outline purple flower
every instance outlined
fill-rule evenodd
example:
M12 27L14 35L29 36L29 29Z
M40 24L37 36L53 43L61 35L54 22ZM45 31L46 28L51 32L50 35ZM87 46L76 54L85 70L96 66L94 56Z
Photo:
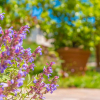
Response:
M25 74L23 70L22 72L21 68L18 73L19 74L22 76L26 75Z
M5 65L1 65L1 62L0 65L0 69L1 73L4 73L4 70L8 67Z
M3 100L3 97L7 97L5 95L1 94L0 95L0 100Z
M42 52L40 52L40 55L42 55Z
M14 34L14 38L17 38L18 34Z
M54 91L58 88L56 87L60 85L52 84L46 84L45 86L47 91L49 92L50 90L50 93L54 93L52 92Z
M29 31L28 28L31 28L27 25L26 25L22 27L21 26L22 31L27 32L25 31Z
M6 53L9 57L10 53L9 49L7 49Z
M26 70L28 66L27 64L23 64L23 66L22 66L24 70Z
M11 84L15 83L14 82L13 78L11 81Z
M30 48L29 48L25 50L25 54L26 52L30 57L32 55L31 50Z
M42 47L41 49L39 45L38 50L38 54L39 52L41 56L42 55L42 51L41 53L42 49Z
M39 99L40 98L42 100L46 99L46 98L42 96L44 95L40 95Z
M14 27L10 27L8 30L9 34L8 34L11 38L12 36L14 33L15 32L11 29Z
M50 65L51 67L54 63L55 65L55 62L51 62Z
M30 69L34 70L35 65L34 64L33 62L29 67Z
M15 47L15 53L19 53L21 51L19 50L23 50L22 49L21 45L22 47L22 42L19 42Z
M34 83L38 82L37 81L35 77L34 78L33 84Z
M6 13L1 13L0 15L0 19L3 20L4 16L5 15L2 15Z
M21 38L21 42L23 39L26 39L26 33L24 32L18 36L22 37Z
M50 73L54 72L52 70L52 67L50 65L47 69L48 72Z
M47 74L48 78L49 79L51 75L52 74Z
M44 65L43 71L46 76L48 76L48 80L51 74L50 73L54 72L52 71L52 67L51 66L47 67L47 70L45 67Z
M17 83L17 87L19 87L23 85L23 80L26 80L23 78L21 78L17 80L18 84Z
M21 90L15 89L12 91L16 94L14 95L17 96L17 93Z
M41 53L42 49L42 47L41 49L39 45L36 49L35 53L36 51L36 53L40 53L40 55L42 55L42 51Z
M45 86L47 91L49 92L50 90L50 84L46 84Z
M15 51L15 53L19 53L19 49L17 48Z
M4 73L4 69L2 68L0 68L1 73Z
M28 61L31 63L34 61L33 57L30 57Z
M50 93L54 93L52 92L54 91L58 88L56 87L60 85L51 84L50 92L51 91Z
M2 52L3 57L5 53L6 52Z
M6 83L0 83L0 86L1 84L3 88L6 87L8 87L8 84Z
M5 60L5 63L12 64L10 60Z
M0 26L0 34L2 34L2 28Z

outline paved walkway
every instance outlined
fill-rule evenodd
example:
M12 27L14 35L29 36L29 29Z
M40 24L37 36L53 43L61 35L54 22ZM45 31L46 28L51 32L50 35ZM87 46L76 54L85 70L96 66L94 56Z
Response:
M52 94L47 94L45 95L46 99L44 100L100 100L100 89L59 89L53 92L55 93Z

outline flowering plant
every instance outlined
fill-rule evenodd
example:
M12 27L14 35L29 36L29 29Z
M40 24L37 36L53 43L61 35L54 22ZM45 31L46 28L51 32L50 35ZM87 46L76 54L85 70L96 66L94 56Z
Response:
M23 84L26 76L27 77L29 74L30 70L34 70L35 65L34 64L34 59L38 53L39 54L42 55L41 49L40 47L36 48L36 49L32 54L30 48L26 49L24 49L22 45L23 41L23 40L26 36L26 32L30 30L27 29L29 28L28 25L24 25L26 26L21 27L19 31L17 31L13 30L13 27L9 27L11 28L5 30L5 33L0 26L0 100L25 100L25 98L29 98L30 100L35 99L42 100L44 99L43 94L45 94L50 91L51 93L55 90L58 85L56 84L57 82L58 76L56 76L52 79L50 79L50 76L52 72L52 65L55 63L53 62L48 63L45 65L48 66L43 68L43 72L35 76L30 80L33 80L24 87L23 88ZM2 21L4 17L4 13L0 14L0 18ZM44 77L47 76L48 80L48 85L46 82L45 84Z

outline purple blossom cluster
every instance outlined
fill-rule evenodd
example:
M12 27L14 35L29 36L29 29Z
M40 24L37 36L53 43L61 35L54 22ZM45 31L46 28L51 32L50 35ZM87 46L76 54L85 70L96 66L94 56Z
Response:
M3 98L7 98L8 97L10 93L15 93L15 96L17 96L18 90L19 87L23 86L23 81L24 83L25 78L32 68L33 72L35 66L33 62L34 62L34 58L35 58L37 54L43 55L42 54L40 46L32 53L30 48L26 49L24 49L22 45L23 41L26 37L26 32L29 31L29 26L27 25L23 26L22 26L19 31L17 31L13 30L13 27L8 28L4 32L0 26L0 71L2 75L6 72L6 70L13 67L13 69L16 69L16 71L12 71L9 75L10 79L9 79L5 82L1 82L0 85L0 100L3 100ZM32 96L31 100L32 99L36 99L38 98L42 100L43 98L44 100L43 94L44 94L50 91L51 93L55 90L58 85L56 85L58 77L59 76L55 76L51 81L49 78L51 74L53 72L52 70L52 66L54 63L55 62L51 62L49 65L47 62L47 68L44 67L43 72L39 74L37 78L34 77L33 85L31 86L30 87L30 91L29 89L28 95L31 94ZM42 80L44 80L43 76L46 75L48 78L48 80L49 84L47 84ZM0 13L0 18L2 21L4 17L3 13L1 15Z
M33 83L36 85L32 86L31 87L31 91L30 89L29 93L33 94L34 90L35 92L35 94L31 97L34 99L36 99L38 96L39 99L43 99L46 97L43 97L43 94L49 93L47 92L53 93L54 90L56 90L58 85L56 84L59 77L57 76L56 76L52 79L50 80L48 76L48 79L49 84L45 84L47 83L43 82L44 78L43 77L45 74L47 76L52 75L49 73L52 73L52 68L51 68L54 63L55 62L51 62L49 65L47 62L48 67L43 69L43 73L41 73L38 75L38 79L34 78L34 79Z

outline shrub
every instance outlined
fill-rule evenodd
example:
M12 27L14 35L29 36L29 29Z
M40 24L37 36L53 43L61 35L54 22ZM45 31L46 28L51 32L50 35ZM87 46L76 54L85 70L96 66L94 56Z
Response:
M0 26L0 100L4 100L2 99L9 100L17 99L20 100L24 100L24 99L29 97L30 99L44 99L43 94L45 94L50 91L51 93L55 90L58 85L56 84L57 82L58 76L54 76L54 78L50 80L49 78L52 72L52 64L53 66L54 62L47 63L46 66L48 66L43 68L43 72L39 73L36 77L35 75L31 80L33 80L25 86L23 86L23 83L25 79L25 77L27 77L30 70L34 70L35 65L34 64L34 57L35 59L37 54L43 55L42 54L41 49L40 47L36 48L36 49L32 54L30 48L26 49L24 49L22 45L24 37L25 39L26 37L26 32L30 30L27 29L29 28L28 25L24 25L26 26L21 27L19 31L17 31L13 30L13 27L9 27L11 28L5 30L5 33ZM2 21L4 17L4 13L0 14L0 18ZM45 75L46 77L47 75L48 83L45 83L44 79Z

